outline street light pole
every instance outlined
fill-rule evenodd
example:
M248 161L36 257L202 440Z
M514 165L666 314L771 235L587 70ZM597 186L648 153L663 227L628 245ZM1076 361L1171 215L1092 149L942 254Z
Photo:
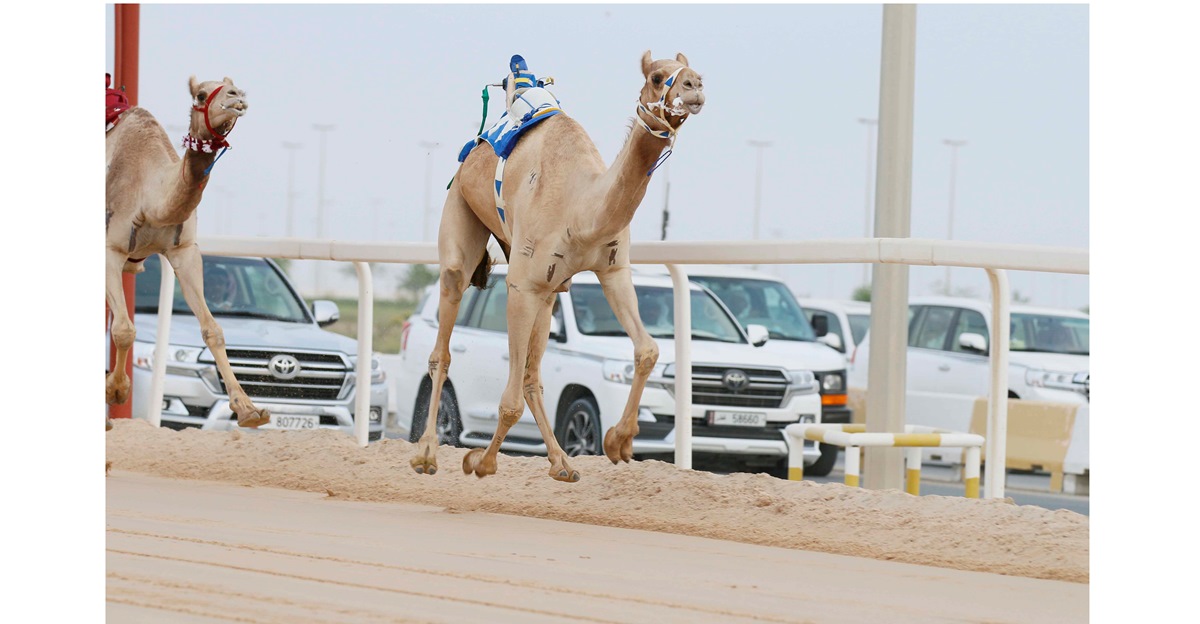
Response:
M761 192L763 172L763 148L771 146L772 142L751 139L747 141L748 145L757 149L756 170L755 199L753 225L753 240L758 240L759 236L760 217L761 209ZM752 267L757 270L757 264Z
M288 173L286 231L286 236L290 238L294 236L294 205L295 193L294 189L295 167L295 152L303 146L299 143L283 141L281 146L289 152Z
M957 158L957 153L959 148L966 145L967 141L961 140L944 139L943 143L951 148L951 164L949 198L949 204L947 228L947 240L953 240L953 226L955 202L955 193ZM951 266L946 266L945 289L945 295L952 295L951 282Z
M326 150L326 134L335 128L333 124L318 124L314 123L311 128L320 133L319 156L318 186L316 228L316 239L324 239L324 204L326 199L324 185ZM318 295L323 294L321 290L321 265L314 265L314 292Z
M872 214L872 196L873 160L872 155L874 143L874 129L878 123L878 119L866 118L858 118L858 122L865 125L867 129L866 162L866 175L863 238L871 238ZM863 287L869 285L869 275L870 265L864 263L862 269L863 273L862 282Z
M437 149L440 145L438 142L420 141L419 145L426 150L426 158L427 162L426 173L423 224L423 231L422 241L429 241L430 237L429 229L430 223L430 212L432 169L432 161L433 151Z

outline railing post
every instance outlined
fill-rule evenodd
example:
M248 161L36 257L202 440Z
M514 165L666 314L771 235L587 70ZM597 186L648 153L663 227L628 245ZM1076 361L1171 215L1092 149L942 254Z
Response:
M373 287L371 271L368 263L355 260L354 265L357 274L359 291L357 336L358 346L358 364L356 372L356 403L354 421L354 433L359 446L367 446L369 435L373 340ZM385 415L381 415L381 427L383 420Z
M980 446L967 447L965 451L964 468L965 497L970 498L979 498L980 493L979 480L981 459L980 454Z
M1006 270L988 268L987 272L992 289L992 343L989 350L991 371L991 379L988 414L986 430L987 460L990 464L984 484L984 498L1003 498L1005 489L1008 383L1008 357L1010 345L1010 320L1009 303L1011 295Z
M910 447L905 450L906 478L906 486L905 490L909 494L916 496L920 494L921 467L923 451L922 447Z
M156 338L153 359L149 406L147 406L148 421L155 427L160 426L164 389L167 354L173 310L175 277L173 268L164 256L160 255L159 264L161 269L160 290L158 306Z
M860 485L860 467L861 463L862 447L854 446L845 446L844 478L844 482L846 486L857 487Z
M675 368L675 464L678 468L692 469L692 392L690 287L686 273L678 265L667 264L674 286Z

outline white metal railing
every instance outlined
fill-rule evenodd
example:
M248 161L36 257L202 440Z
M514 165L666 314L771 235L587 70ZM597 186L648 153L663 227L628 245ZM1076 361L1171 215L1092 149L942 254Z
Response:
M1011 296L1006 270L1020 270L1077 274L1089 274L1088 250L1041 246L901 238L870 238L811 241L760 241L634 242L629 250L632 264L667 264L675 287L675 326L690 327L690 291L682 264L810 264L869 263L982 268L988 273L992 292L993 346L990 350L991 386L987 424L987 457L1006 457L1009 302ZM355 435L360 445L367 445L368 420L369 405L370 368L361 364L371 360L372 332L360 329L372 326L372 305L361 304L373 299L369 262L438 264L437 244L403 242L387 243L287 238L201 237L198 244L205 254L354 262L359 280L359 364L357 376ZM682 467L691 467L691 415L690 338L676 339L676 464ZM1004 497L1004 469L988 471L983 491L986 498ZM160 314L157 350L164 349L171 319ZM161 396L161 375L155 375L151 396ZM163 284L169 280L164 270Z

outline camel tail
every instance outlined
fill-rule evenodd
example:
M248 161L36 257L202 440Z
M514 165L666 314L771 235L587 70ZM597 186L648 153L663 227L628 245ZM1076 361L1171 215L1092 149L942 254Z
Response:
M480 290L487 288L490 275L493 263L487 250L485 250L483 256L474 271L470 283Z

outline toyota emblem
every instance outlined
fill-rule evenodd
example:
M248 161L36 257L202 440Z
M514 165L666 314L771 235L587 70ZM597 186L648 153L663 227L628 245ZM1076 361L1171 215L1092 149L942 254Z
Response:
M268 364L268 369L274 377L283 380L288 380L297 376L301 369L300 365L296 358L287 354L278 354L271 359Z
M722 381L726 388L735 393L745 390L749 384L749 379L747 375L743 370L731 369L724 372Z

